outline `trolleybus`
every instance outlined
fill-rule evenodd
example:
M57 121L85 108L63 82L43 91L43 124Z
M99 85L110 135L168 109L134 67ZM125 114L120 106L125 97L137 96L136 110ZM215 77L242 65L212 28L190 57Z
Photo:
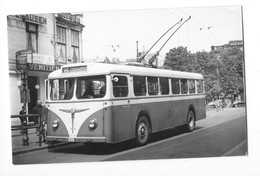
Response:
M116 64L94 63L80 63L62 66L60 69L50 73L46 82L46 106L48 110L47 127L47 141L54 141L108 143L115 143L131 139L135 139L138 145L144 145L148 143L152 133L183 125L185 125L187 131L193 131L195 126L195 122L206 117L205 104L205 96L203 78L202 74L176 71L143 67Z

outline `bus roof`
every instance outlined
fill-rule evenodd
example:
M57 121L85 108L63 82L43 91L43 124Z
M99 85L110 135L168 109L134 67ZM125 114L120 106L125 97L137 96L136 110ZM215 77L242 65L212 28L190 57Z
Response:
M146 67L140 66L124 65L118 64L96 63L79 63L75 64L71 64L62 66L61 69L55 71L49 74L48 78L50 79L61 78L73 77L92 76L97 75L118 74L123 74L136 75L143 76L162 77L177 78L198 79L203 79L203 75L196 73L186 72L170 70Z

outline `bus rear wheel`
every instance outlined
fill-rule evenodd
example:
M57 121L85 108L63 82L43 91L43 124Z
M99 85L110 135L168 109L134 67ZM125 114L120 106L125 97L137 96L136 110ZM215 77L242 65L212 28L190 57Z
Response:
M193 111L191 110L189 110L187 115L187 119L186 130L188 132L192 132L194 130L195 126L195 116Z
M136 142L138 146L142 146L147 144L149 141L151 133L150 124L148 120L145 116L143 116L139 118L137 122L136 129Z

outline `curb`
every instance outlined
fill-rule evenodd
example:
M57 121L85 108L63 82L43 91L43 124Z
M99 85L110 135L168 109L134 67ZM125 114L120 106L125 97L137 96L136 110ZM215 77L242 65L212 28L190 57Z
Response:
M42 150L55 148L71 144L73 143L63 142L65 143L50 144L49 146L48 144L45 146L38 147L26 149L21 150L17 151L13 151L12 153L13 155L17 155L31 152Z

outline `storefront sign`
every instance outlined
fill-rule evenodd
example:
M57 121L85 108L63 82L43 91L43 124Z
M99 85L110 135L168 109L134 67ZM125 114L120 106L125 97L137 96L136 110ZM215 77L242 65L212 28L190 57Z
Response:
M58 17L65 20L70 21L74 23L78 23L79 24L80 23L80 19L75 15L73 15L69 13L60 13L59 12Z
M18 70L26 70L27 68L27 55L19 55L18 57L17 55L16 61L16 65Z
M28 14L26 15L16 15L16 17L23 19L27 21L39 24L43 24L46 25L47 23L47 18L32 14Z
M53 65L47 65L32 63L28 63L28 70L42 71L51 72L55 70L55 66Z
M49 55L45 55L34 53L32 55L32 59L28 59L28 63L42 64L47 65L55 65L54 58L54 57Z
M18 70L23 70L21 71L28 70L43 71L50 72L54 71L56 69L55 65L54 58L53 56L37 54L38 53L32 53L32 51L30 50L22 50L17 52L16 53L16 66Z
M31 50L23 50L16 52L16 66L18 70L26 70L27 68L28 59L29 60L30 60L32 56L32 54Z

